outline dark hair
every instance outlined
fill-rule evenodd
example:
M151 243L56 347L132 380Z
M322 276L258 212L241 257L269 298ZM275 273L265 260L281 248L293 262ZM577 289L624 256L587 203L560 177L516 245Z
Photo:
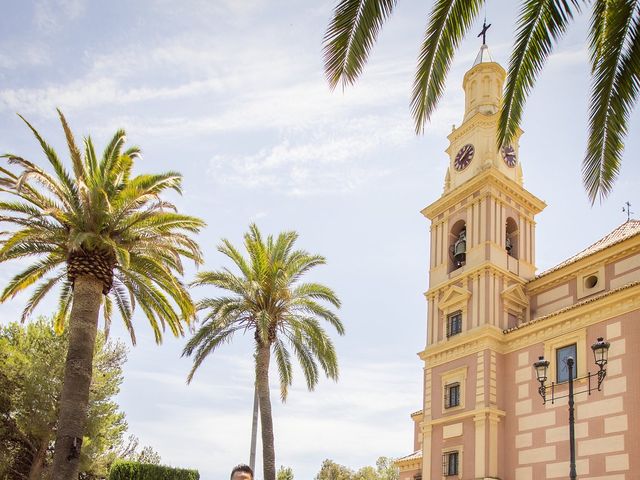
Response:
M253 470L248 465L244 464L240 464L233 468L230 478L233 479L234 474L237 472L241 472L248 473L251 475L251 479L253 480L254 476Z

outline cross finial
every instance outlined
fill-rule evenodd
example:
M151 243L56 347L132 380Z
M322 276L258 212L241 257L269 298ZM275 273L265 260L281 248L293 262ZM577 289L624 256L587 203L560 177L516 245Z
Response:
M484 19L482 31L479 33L477 37L478 37L482 36L483 41L483 45L486 45L486 34L487 30L491 27L491 24L487 25L486 22L486 18Z
M631 205L629 201L627 201L626 203L625 201L625 206L622 207L622 212L627 214L627 222L630 221L630 216L635 213L630 210Z

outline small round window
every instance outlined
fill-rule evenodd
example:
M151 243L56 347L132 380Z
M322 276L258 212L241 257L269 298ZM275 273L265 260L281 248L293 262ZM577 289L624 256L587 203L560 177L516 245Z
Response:
M598 283L598 279L597 275L591 275L587 277L586 277L584 281L586 289L591 289L595 287Z

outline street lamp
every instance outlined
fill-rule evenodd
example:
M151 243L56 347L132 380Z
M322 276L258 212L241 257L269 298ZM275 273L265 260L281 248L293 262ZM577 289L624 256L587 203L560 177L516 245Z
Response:
M602 382L606 376L606 367L608 360L608 351L611 343L604 341L603 337L598 337L596 342L591 346L594 356L595 362L599 369L597 373L593 374L589 372L588 374L575 380L588 379L588 388L584 390L574 393L574 379L573 371L575 363L574 357L566 357L566 364L568 368L568 395L555 396L555 383L553 382L549 385L545 385L548 377L547 375L550 362L542 356L533 364L536 374L537 379L540 384L538 391L543 400L544 405L547 401L547 391L551 390L551 401L553 404L556 399L568 397L569 413L570 470L570 479L574 480L578 477L576 476L575 455L575 436L574 427L575 423L574 412L574 394L587 393L590 395L592 391L591 380L592 375L597 377L597 390L600 391Z

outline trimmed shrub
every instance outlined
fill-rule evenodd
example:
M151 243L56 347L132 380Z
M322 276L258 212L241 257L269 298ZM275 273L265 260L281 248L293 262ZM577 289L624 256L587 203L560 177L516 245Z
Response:
M165 466L139 463L128 461L116 461L112 466L110 470L108 480L200 480L199 472L196 470L173 468Z

